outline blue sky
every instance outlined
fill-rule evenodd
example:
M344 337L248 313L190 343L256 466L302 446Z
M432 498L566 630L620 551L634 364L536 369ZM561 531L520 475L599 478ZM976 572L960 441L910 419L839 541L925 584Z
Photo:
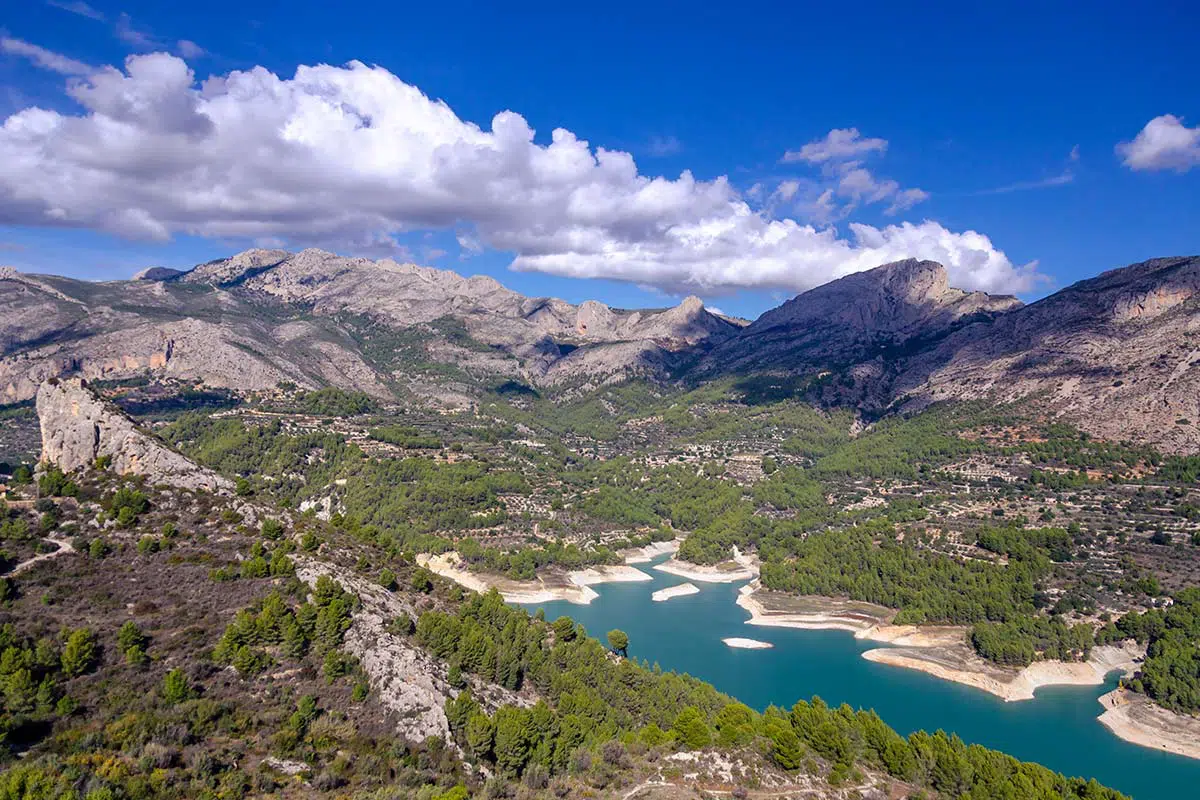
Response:
M1058 3L973 9L952 4L915 11L900 4L607 4L570 11L551 5L518 12L491 4L166 3L28 1L0 20L0 116L8 118L0 143L0 264L90 278L121 278L149 264L185 267L260 243L400 258L497 278L518 291L627 306L664 305L691 291L728 312L752 317L802 288L902 255L942 257L956 283L1033 298L1109 268L1156 256L1200 253L1200 74L1194 54L1200 11L1184 3L1090 4L1087 12ZM599 148L630 153L635 165L614 158L596 163ZM292 84L298 65L332 65ZM521 116L500 126L492 118L507 110ZM555 127L574 137L551 145Z

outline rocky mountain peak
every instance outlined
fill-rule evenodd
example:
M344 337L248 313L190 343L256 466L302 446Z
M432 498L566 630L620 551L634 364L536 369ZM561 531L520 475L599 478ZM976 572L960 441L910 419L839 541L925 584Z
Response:
M224 259L219 259L197 266L182 277L182 281L188 283L206 283L219 286L238 282L280 263L290 255L286 250L279 250L253 248Z
M233 489L232 481L196 464L138 428L132 420L118 409L105 401L79 378L47 380L38 389L36 405L41 431L43 461L57 465L66 472L92 467L98 457L111 457L111 466L117 473L143 475L153 484L167 484L190 490L228 492Z
M700 313L704 308L704 303L698 296L692 295L688 295L675 309L686 317L692 317Z
M776 327L821 326L837 325L861 332L908 333L918 326L941 325L978 312L999 313L1021 306L1015 297L965 291L950 286L947 272L941 264L933 261L908 259L852 274L805 292L763 315L746 330L748 334Z
M576 314L575 332L580 336L597 335L609 332L613 326L614 315L611 309L605 304L592 300L587 300L580 305Z
M134 274L132 280L136 281L153 282L170 280L185 274L184 271L163 267L148 267Z
M949 283L948 273L940 263L928 260L908 259L887 264L861 274L868 278L875 279L882 290L915 304L940 304L951 298L955 299L963 294L962 290L952 288Z

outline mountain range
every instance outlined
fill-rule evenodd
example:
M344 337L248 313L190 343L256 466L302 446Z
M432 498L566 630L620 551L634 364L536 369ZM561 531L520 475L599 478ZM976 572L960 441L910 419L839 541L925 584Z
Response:
M1200 439L1200 257L1161 258L1106 272L1024 306L1017 298L957 290L937 262L905 260L841 278L796 296L749 324L711 312L695 296L667 309L619 310L594 301L573 305L558 299L523 297L493 279L387 260L348 258L313 249L300 252L254 249L182 271L151 267L129 281L89 282L0 268L0 401L30 400L46 378L77 375L90 379L124 379L147 373L243 390L269 389L285 381L308 387L333 385L383 398L413 398L448 406L469 404L485 390L513 382L549 392L580 391L633 376L691 384L729 375L770 374L792 377L804 398L829 406L852 406L869 418L955 399L1029 402L1098 436L1149 442L1168 452L1195 452Z

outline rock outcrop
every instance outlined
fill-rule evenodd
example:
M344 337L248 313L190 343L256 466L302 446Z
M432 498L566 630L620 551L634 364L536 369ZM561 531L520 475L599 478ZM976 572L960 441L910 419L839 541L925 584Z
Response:
M361 602L345 638L345 650L358 658L383 706L397 715L397 732L411 741L421 741L430 736L440 736L446 741L453 741L444 708L446 699L457 693L447 683L444 668L427 653L389 630L389 623L401 613L415 619L417 612L393 594L329 563L302 557L297 559L297 577L314 588L320 575L328 575L358 596Z
M129 417L97 395L80 378L45 381L38 391L36 404L42 435L42 460L68 471L91 467L98 457L110 457L112 469L121 474L144 475L152 484L166 484L189 490L228 492L233 489L232 481L196 464L137 427Z

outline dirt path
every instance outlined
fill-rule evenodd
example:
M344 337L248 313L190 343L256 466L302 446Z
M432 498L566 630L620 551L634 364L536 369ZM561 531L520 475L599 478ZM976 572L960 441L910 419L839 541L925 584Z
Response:
M806 787L792 786L786 788L782 787L770 790L752 790L747 793L747 798L807 797L829 797L829 787ZM688 783L662 780L646 780L621 796L621 800L631 800L647 789L669 787L689 791L698 788ZM869 782L859 786L841 787L833 791L846 792L845 796L852 796L853 792L863 792L876 787ZM705 795L733 795L732 790L712 789L702 789Z
M64 554L77 552L68 540L48 537L41 540L55 545L59 548L55 552L38 554L16 565L6 576L14 576L23 572L40 562L52 559Z

